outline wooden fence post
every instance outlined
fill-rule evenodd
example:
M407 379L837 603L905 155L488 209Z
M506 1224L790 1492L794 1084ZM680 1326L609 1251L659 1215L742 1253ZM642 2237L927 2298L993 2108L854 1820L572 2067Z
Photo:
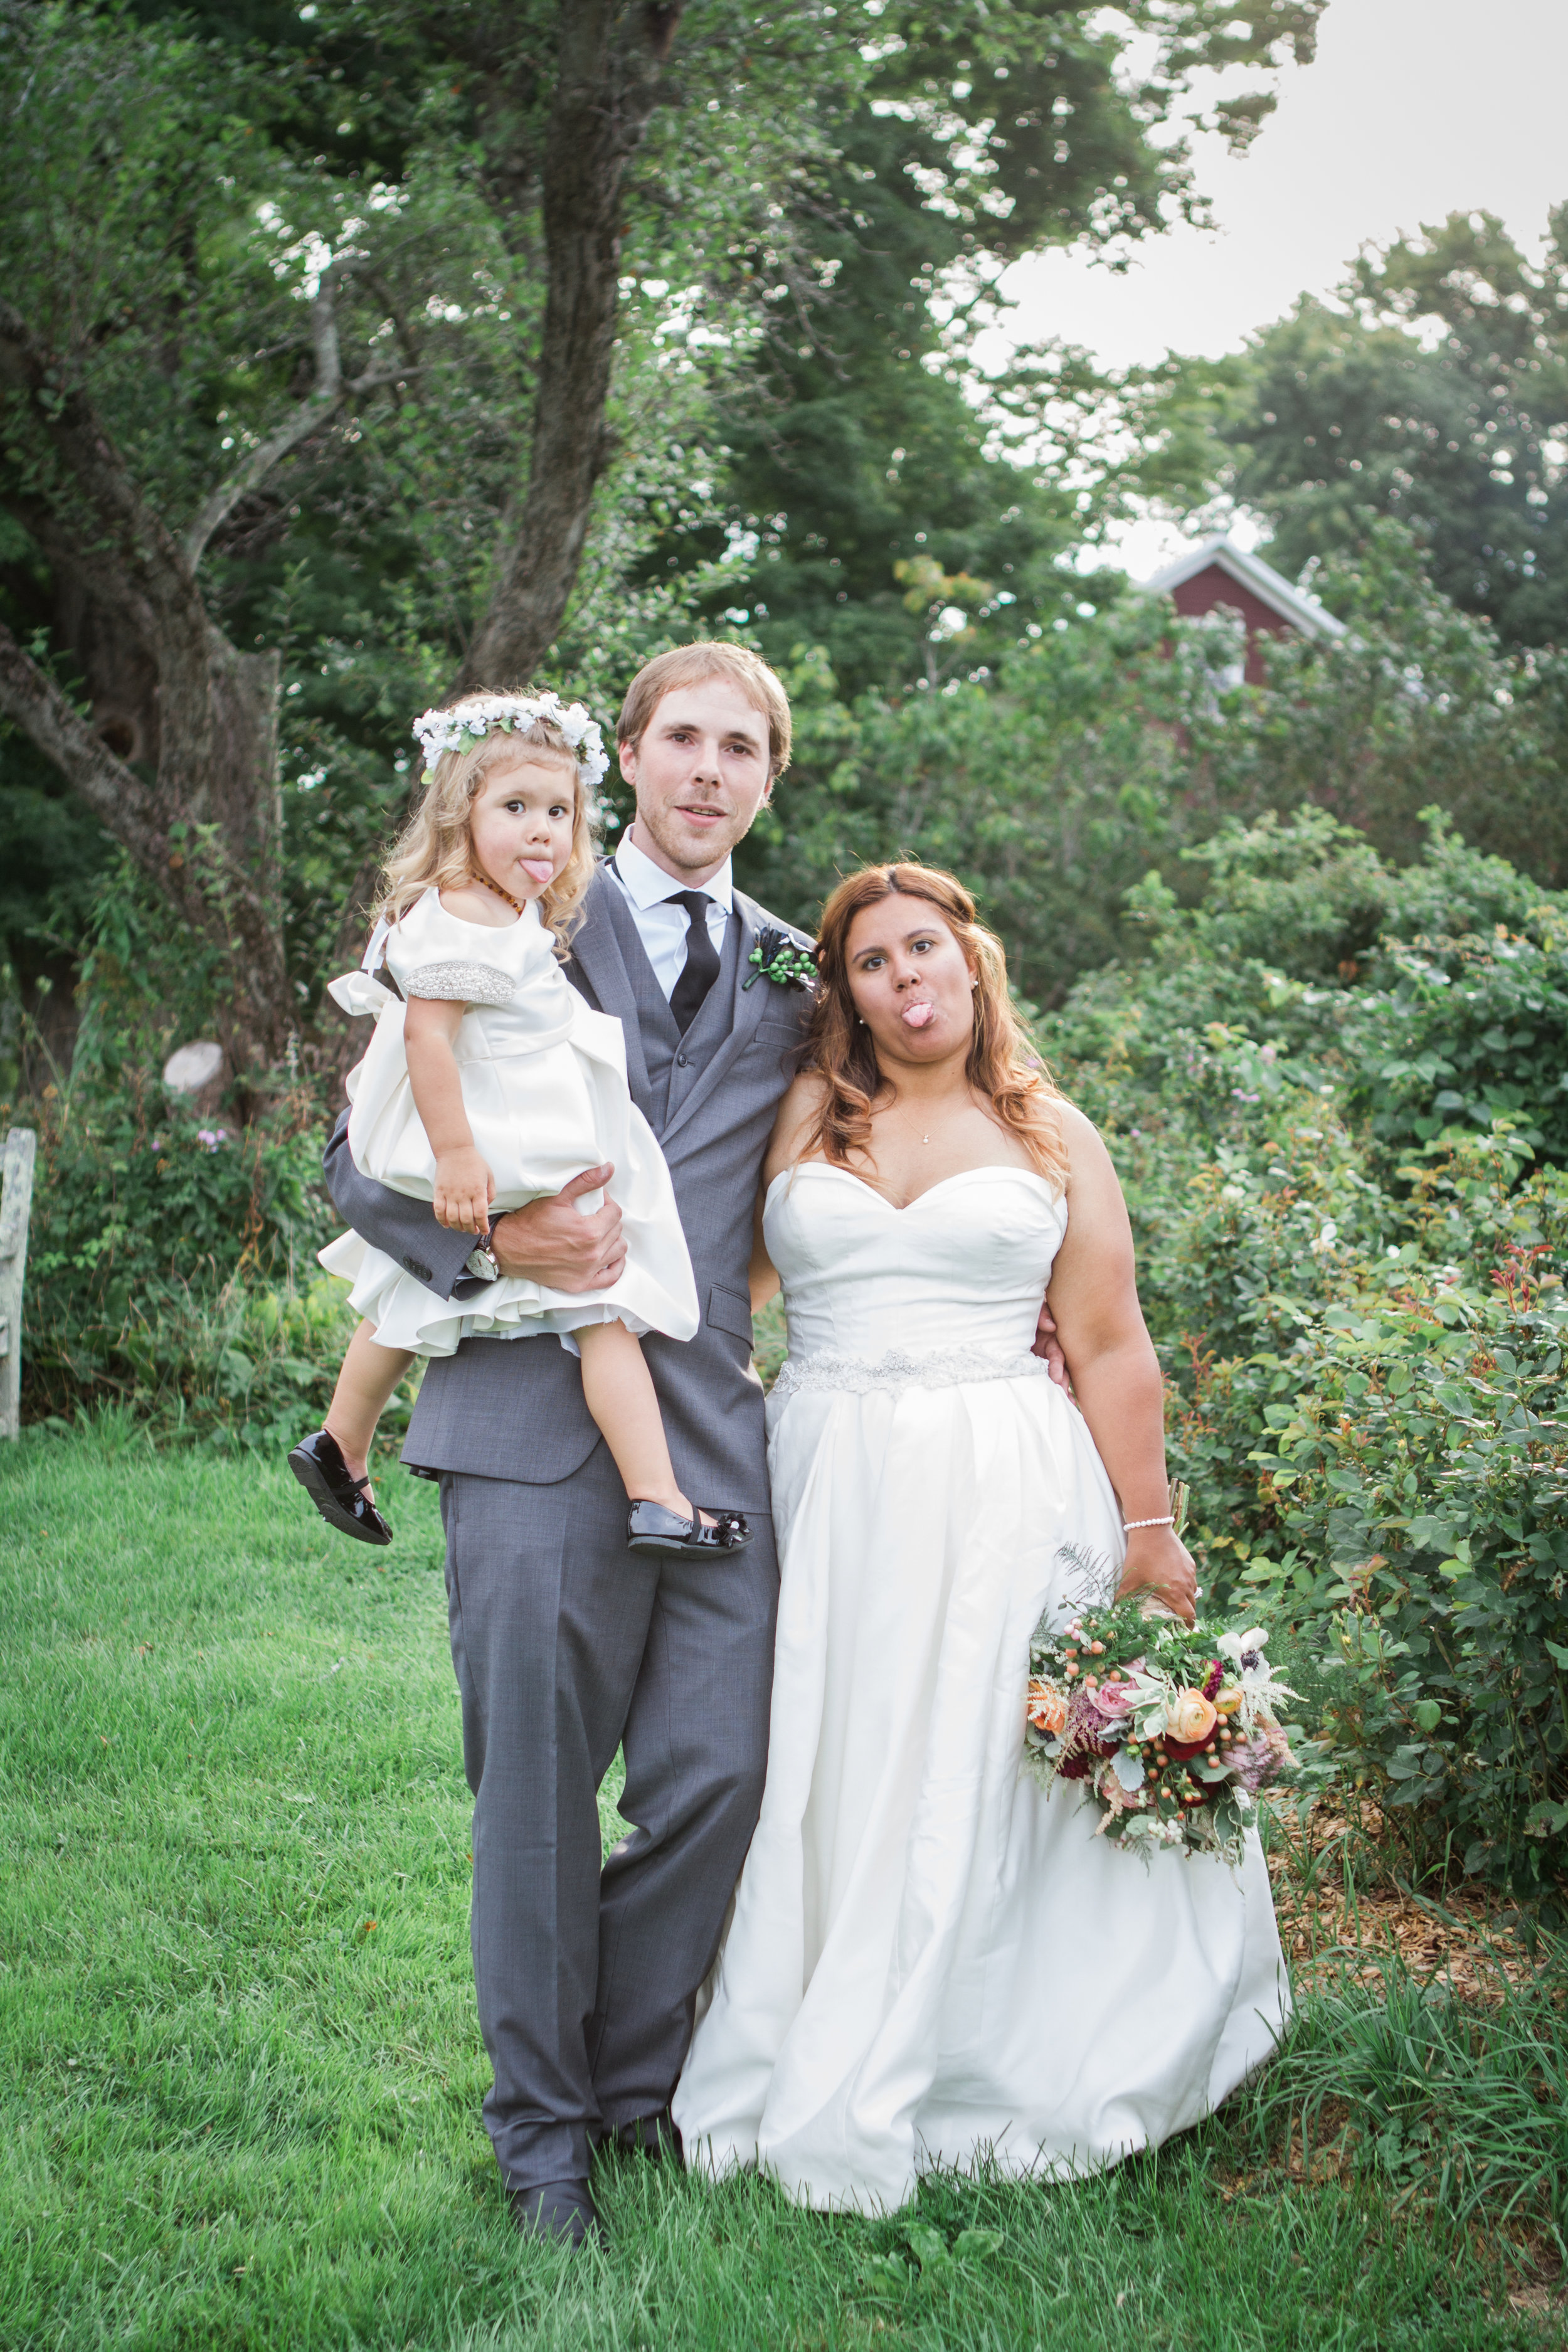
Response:
M4 1183L0 1192L0 1439L18 1437L22 1351L23 1296L37 1135L33 1130L13 1128L5 1133L0 1167Z

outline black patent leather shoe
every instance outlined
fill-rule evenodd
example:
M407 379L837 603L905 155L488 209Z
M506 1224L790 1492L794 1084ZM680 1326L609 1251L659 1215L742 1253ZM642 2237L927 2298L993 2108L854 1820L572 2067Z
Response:
M288 1455L289 1466L308 1493L323 1518L337 1530L359 1540L382 1547L393 1542L393 1530L369 1496L369 1478L353 1479L338 1443L324 1428L302 1440Z
M602 2241L604 2232L586 2179L566 2179L508 2189L509 2200L519 2232L525 2238L538 2237L578 2248L590 2240Z
M711 1524L705 1524L700 1512L689 1518L647 1498L632 1502L628 1521L628 1549L639 1553L679 1557L723 1557L743 1549L753 1539L747 1521L742 1513L721 1510L711 1515Z

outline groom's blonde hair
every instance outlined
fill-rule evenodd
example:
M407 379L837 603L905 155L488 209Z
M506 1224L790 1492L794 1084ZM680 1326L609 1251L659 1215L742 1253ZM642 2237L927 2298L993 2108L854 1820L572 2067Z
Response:
M768 723L771 777L775 780L786 770L791 754L792 727L789 703L783 683L766 662L750 648L722 641L697 641L653 657L634 677L624 700L617 725L617 743L637 746L660 700L670 692L689 688L719 677L732 685Z
M1068 1150L1057 1104L1063 1098L1018 1018L1007 985L1005 950L994 934L977 921L974 900L954 875L911 862L866 867L841 881L824 907L816 948L819 976L802 1067L824 1080L825 1091L814 1130L800 1149L803 1159L819 1152L831 1164L847 1167L854 1153L868 1157L872 1108L886 1087L869 1030L858 1018L846 953L851 927L859 912L895 895L922 899L935 909L953 935L975 979L973 1031L965 1070L971 1085L990 1100L998 1120L1017 1138L1039 1173L1060 1190L1070 1172Z

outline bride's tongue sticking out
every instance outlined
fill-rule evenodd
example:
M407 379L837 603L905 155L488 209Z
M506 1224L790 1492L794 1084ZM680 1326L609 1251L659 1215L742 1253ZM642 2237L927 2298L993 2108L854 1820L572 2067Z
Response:
M935 1005L928 1001L916 1001L902 1008L900 1017L905 1025L912 1029L920 1030L927 1026L934 1016Z

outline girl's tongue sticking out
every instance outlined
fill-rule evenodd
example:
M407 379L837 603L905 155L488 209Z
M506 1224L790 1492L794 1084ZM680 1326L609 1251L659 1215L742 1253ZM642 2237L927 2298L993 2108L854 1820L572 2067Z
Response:
M903 1008L900 1016L905 1025L917 1030L922 1029L929 1024L934 1014L935 1005L929 1001L921 1000L910 1003Z
M523 858L519 861L525 872L537 883L545 887L552 880L554 870L552 860L547 859L534 859Z

